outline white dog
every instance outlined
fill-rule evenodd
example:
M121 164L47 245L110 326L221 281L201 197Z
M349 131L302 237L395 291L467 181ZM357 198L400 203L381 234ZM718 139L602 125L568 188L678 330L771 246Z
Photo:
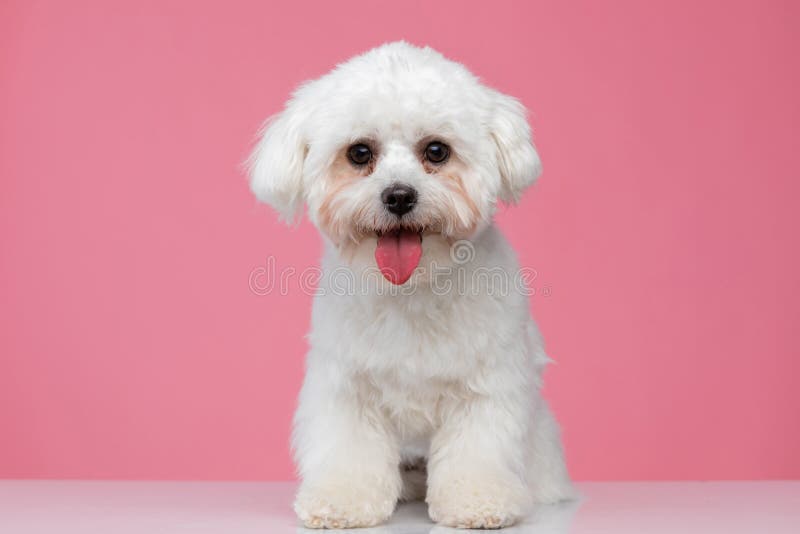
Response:
M518 101L483 85L467 69L432 50L397 41L351 59L328 74L297 89L284 111L270 120L250 160L251 187L256 195L292 220L306 204L310 218L324 236L323 274L313 309L307 370L294 421L293 449L302 481L294 507L305 526L335 528L372 526L387 520L399 500L426 498L432 520L451 527L496 528L514 524L534 502L554 502L574 496L563 459L557 424L539 393L541 372L547 360L524 293L515 282L519 269L513 251L492 223L498 201L513 202L540 173L540 160L532 144L524 109Z

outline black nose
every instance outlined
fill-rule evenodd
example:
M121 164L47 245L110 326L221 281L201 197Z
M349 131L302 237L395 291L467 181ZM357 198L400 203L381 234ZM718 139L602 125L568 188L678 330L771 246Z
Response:
M413 187L402 184L395 184L385 188L381 194L381 199L387 210L396 215L401 216L413 209L417 201L417 192Z

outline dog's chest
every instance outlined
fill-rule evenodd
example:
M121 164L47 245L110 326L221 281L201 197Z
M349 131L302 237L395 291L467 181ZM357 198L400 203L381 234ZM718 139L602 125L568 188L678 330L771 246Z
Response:
M401 372L391 373L373 373L366 377L369 383L367 390L370 397L369 402L380 409L392 423L399 437L406 439L412 439L426 436L439 427L453 407L466 401L470 394L466 384L460 381L431 378L422 379L414 373Z
M379 408L393 421L400 436L405 438L422 436L439 427L451 411L482 391L486 383L485 377L496 370L501 361L523 358L524 315L508 304L489 297L415 295L406 297L362 298L358 297L322 298L315 303L314 326L310 338L315 354L327 359L334 358L347 380L363 394L365 404ZM517 362L507 367L519 368L522 362Z
M364 313L358 318L366 326L348 345L343 357L348 358L355 373L367 384L371 402L378 405L394 424L400 436L407 437L424 436L440 426L449 411L469 398L474 392L472 386L485 370L489 356L496 352L491 335L487 335L486 323L479 307L460 302L423 302L408 303L405 307L372 308L372 314Z

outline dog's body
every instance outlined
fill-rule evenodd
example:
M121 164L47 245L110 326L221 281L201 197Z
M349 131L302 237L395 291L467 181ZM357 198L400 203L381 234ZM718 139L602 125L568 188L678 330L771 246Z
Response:
M512 250L491 222L497 200L513 201L539 174L539 163L520 104L480 84L466 69L433 51L393 42L351 60L326 76L299 89L285 111L269 123L251 161L251 184L256 195L291 217L304 202L326 241L322 279L314 305L306 376L295 418L293 445L302 483L294 507L307 527L371 526L387 519L400 499L426 498L432 520L451 526L489 528L509 525L522 516L533 502L553 502L573 496L563 459L557 425L538 391L546 358L537 329L529 316L527 295L519 289L519 268Z

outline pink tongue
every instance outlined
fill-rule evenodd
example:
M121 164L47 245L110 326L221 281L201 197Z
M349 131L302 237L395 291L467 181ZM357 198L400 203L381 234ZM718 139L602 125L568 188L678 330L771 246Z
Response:
M418 233L411 231L399 231L379 236L377 247L375 251L375 258L381 273L387 280L396 285L403 284L408 280L419 263L422 254L421 237Z

